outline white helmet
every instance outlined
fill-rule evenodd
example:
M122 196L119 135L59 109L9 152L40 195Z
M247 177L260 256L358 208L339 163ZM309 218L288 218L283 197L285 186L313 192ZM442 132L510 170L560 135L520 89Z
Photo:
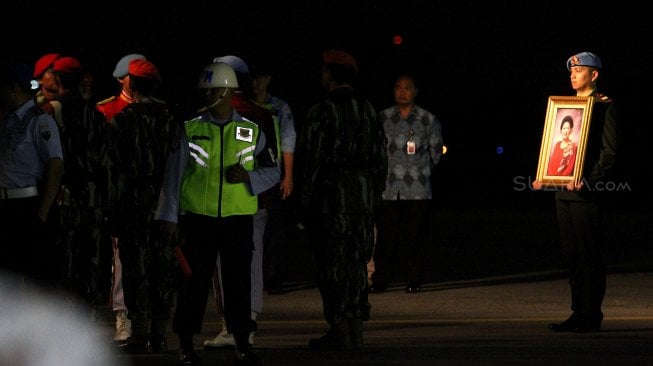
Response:
M235 72L232 67L225 63L219 62L215 62L206 66L201 72L197 88L207 89L208 88L238 88L238 84Z

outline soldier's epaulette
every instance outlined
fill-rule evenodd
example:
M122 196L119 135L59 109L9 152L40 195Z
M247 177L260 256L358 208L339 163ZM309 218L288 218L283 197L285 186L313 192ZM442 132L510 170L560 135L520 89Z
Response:
M595 99L600 102L605 103L612 103L612 99L603 93L597 92L595 95Z
M112 96L96 103L96 105L101 105L106 104L110 102L115 99L116 99L116 96Z

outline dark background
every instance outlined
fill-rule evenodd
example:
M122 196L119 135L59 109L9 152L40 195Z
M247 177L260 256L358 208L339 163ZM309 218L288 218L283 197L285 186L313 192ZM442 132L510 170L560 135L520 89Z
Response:
M234 53L247 61L264 58L274 63L273 92L290 102L299 130L307 109L321 97L320 72L321 52L331 48L344 48L357 58L361 71L360 87L380 109L393 105L392 86L397 73L406 70L417 75L420 90L417 103L435 113L441 123L448 152L435 172L436 200L444 208L491 206L522 210L553 209L551 193L531 192L526 186L536 171L548 95L572 95L565 63L568 57L583 50L597 53L604 63L598 87L618 102L625 129L623 176L631 191L619 193L620 208L647 212L651 196L645 184L650 168L648 93L652 50L649 36L653 14L651 3L618 1L605 6L595 2L551 1L337 1L171 1L171 5L161 2L4 2L0 7L5 20L1 26L5 55L32 64L45 53L56 52L76 56L95 76L97 98L102 99L115 93L118 85L110 76L116 62L126 53L141 52L159 66L164 80L162 95L181 115L191 109L198 72L215 57ZM399 46L391 41L396 34L404 38Z

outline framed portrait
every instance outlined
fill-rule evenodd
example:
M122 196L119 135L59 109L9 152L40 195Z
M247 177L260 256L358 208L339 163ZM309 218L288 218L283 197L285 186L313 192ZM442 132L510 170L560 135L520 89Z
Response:
M543 187L554 188L560 188L565 186L570 182L579 183L581 179L588 134L590 125L593 101L593 97L561 96L549 96L547 110L537 170L536 179L541 182Z

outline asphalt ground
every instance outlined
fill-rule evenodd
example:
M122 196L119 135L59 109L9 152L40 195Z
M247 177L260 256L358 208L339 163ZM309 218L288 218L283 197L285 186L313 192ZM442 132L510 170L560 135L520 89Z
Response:
M321 304L318 291L308 283L293 283L294 289L282 295L266 295L255 341L255 351L265 365L576 365L653 365L653 271L649 269L630 272L611 273L608 278L608 288L604 308L605 318L600 332L587 334L553 333L547 327L548 323L561 321L567 317L569 304L567 283L560 272L540 272L472 280L429 283L420 294L406 294L401 286L395 286L385 293L371 295L372 319L364 325L365 349L359 352L313 351L307 349L308 340L319 336L327 329L321 315ZM195 341L204 365L233 365L233 350L203 350L201 342L217 334L219 324L213 306L208 304L203 334L196 336ZM171 351L166 355L117 356L126 365L176 365L176 338L169 333ZM108 340L112 336L113 324L108 317L105 326Z
M259 317L254 349L265 365L621 365L653 365L653 241L649 226L652 218L649 213L616 211L611 214L611 228L609 232L607 292L603 308L605 316L601 331L589 334L555 333L546 328L549 323L563 321L569 314L569 291L565 272L561 267L555 229L555 217L551 211L518 214L493 210L436 214L434 223L441 234L430 255L431 267L421 293L409 295L403 291L405 284L400 275L386 293L370 294L372 317L364 326L365 349L358 352L313 351L306 349L309 339L321 336L328 328L321 315L321 299L312 279L312 260L301 230L291 229L284 263L285 293L278 295L264 295L264 308ZM233 350L204 350L202 341L217 335L219 324L212 297L207 305L203 332L194 338L204 365L233 365ZM168 333L170 352L163 355L124 355L117 351L118 359L126 365L177 365L177 339L173 333ZM110 343L113 333L113 316L107 309L100 308L98 321Z

